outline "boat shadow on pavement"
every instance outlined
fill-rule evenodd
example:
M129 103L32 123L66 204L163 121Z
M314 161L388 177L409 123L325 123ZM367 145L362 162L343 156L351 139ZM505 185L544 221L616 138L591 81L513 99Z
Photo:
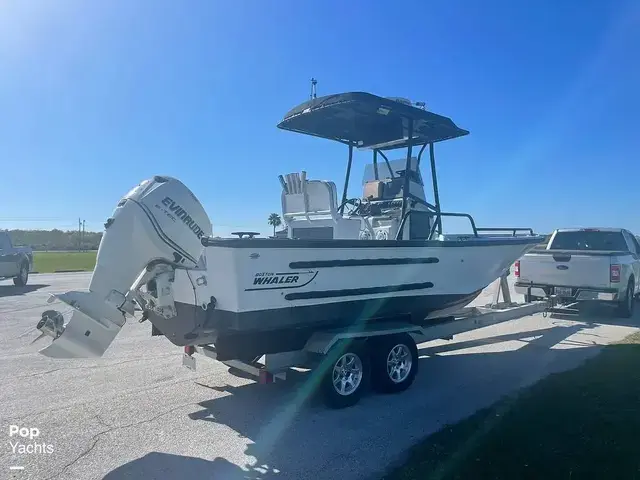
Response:
M104 476L102 480L145 479L162 479L195 478L218 480L255 480L266 478L259 472L246 471L225 459L219 457L211 461L200 458L156 452L151 452L141 458L117 468Z
M230 394L198 403L201 408L188 415L191 420L219 423L233 429L239 437L249 441L244 454L248 459L246 465L239 465L219 456L212 460L153 452L113 470L104 479L109 480L128 478L182 478L197 475L203 478L221 479L342 478L379 478L387 468L397 465L415 443L446 425L455 423L552 373L574 368L596 353L601 343L596 324L586 319L573 317L571 322L555 319L555 315L523 331L509 331L484 338L466 338L456 342L438 342L420 345L419 373L413 386L399 395L367 394L357 406L341 410L327 410L316 394L319 380L314 373L292 372L287 381L267 386L251 383L239 386L210 386L200 382L201 387ZM605 316L598 317L598 326L611 319L610 325L640 326L640 310L633 319L624 320Z

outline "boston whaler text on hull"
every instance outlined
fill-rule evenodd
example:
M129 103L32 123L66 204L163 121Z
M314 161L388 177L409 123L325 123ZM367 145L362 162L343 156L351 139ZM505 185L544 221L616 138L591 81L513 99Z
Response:
M414 106L410 102L357 92L315 98L289 111L278 128L345 143L349 152L345 183L340 204L334 182L307 180L305 172L281 176L283 217L288 229L288 239L239 238L235 239L212 239L212 225L199 200L178 180L160 175L142 182L121 199L107 223L88 292L69 292L55 297L74 308L67 324L56 310L46 311L37 327L54 341L40 352L58 358L101 356L138 306L155 331L179 346L212 345L219 359L250 360L260 355L302 349L316 331L357 325L378 325L400 321L419 326L459 310L508 269L513 262L543 239L527 229L477 229L471 215L441 211L435 172L434 143L468 134L449 119ZM363 197L348 199L347 193L354 149L373 151L373 163L366 168ZM442 218L463 217L470 221L471 233L464 235L443 235ZM429 151L433 188L433 203L427 201L419 166L426 147ZM384 152L400 148L406 149L405 159L389 161Z

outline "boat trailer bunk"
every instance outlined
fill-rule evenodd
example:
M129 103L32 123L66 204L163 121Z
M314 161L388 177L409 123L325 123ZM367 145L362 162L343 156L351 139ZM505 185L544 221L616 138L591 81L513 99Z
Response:
M434 340L452 340L455 335L545 311L548 306L547 302L540 301L521 304L512 302L507 283L508 271L497 283L492 303L482 307L466 307L448 317L426 319L424 326L401 321L359 325L338 329L320 330L313 334L302 350L263 355L251 362L236 360L218 360L214 345L184 346L183 366L196 371L196 353L230 367L230 373L253 377L262 385L286 380L288 371L295 368L302 368L319 377L320 392L326 405L332 408L343 408L356 404L369 384L376 391L383 393L394 393L406 390L412 384L418 369L418 344ZM501 294L504 301L499 302Z

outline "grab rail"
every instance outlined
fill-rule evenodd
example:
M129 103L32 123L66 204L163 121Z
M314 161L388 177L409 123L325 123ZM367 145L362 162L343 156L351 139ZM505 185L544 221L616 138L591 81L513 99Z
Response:
M478 228L477 231L482 232L482 231L487 232L512 232L512 234L515 238L517 231L525 231L529 233L529 235L534 236L535 234L532 228L515 228L507 227L503 228L497 227L486 227Z
M532 228L504 227L477 227L473 218L470 214L453 212L432 212L434 220L429 233L428 240L432 239L440 222L441 217L460 217L468 219L472 228L474 237L478 238L480 232L511 232L512 236L517 236L517 232L521 231L526 232L533 237L535 234ZM408 210L403 216L396 236L396 240L401 239L406 221L413 210Z
M432 239L437 227L441 220L441 216L458 217L463 217L467 218L470 222L473 230L474 237L479 237L478 232L480 229L477 228L474 220L470 214L463 213L445 212L440 212L436 214L436 218L431 228L428 239L430 240Z
M479 237L475 222L470 214L463 213L449 212L428 212L432 213L435 219L429 233L428 240L431 240L439 223L438 221L442 216L457 217L463 217L467 218L470 222L473 232L474 237ZM408 210L403 216L400 223L396 236L396 240L401 240L405 224L409 216L414 210Z

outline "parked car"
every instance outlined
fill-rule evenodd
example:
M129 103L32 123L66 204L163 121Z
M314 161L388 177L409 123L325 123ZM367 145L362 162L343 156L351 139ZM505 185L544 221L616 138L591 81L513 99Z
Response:
M630 317L633 313L635 303L634 298L640 291L640 243L635 236L625 229L609 229L586 228L584 229L561 229L554 231L548 244L540 249L536 248L523 256L515 265L515 291L525 295L525 301L532 301L555 294L560 300L580 302L605 302L617 305L619 316Z
M33 266L33 253L31 247L14 247L8 232L0 231L0 279L7 278L13 278L13 281L16 286L23 286L27 284L29 274Z

